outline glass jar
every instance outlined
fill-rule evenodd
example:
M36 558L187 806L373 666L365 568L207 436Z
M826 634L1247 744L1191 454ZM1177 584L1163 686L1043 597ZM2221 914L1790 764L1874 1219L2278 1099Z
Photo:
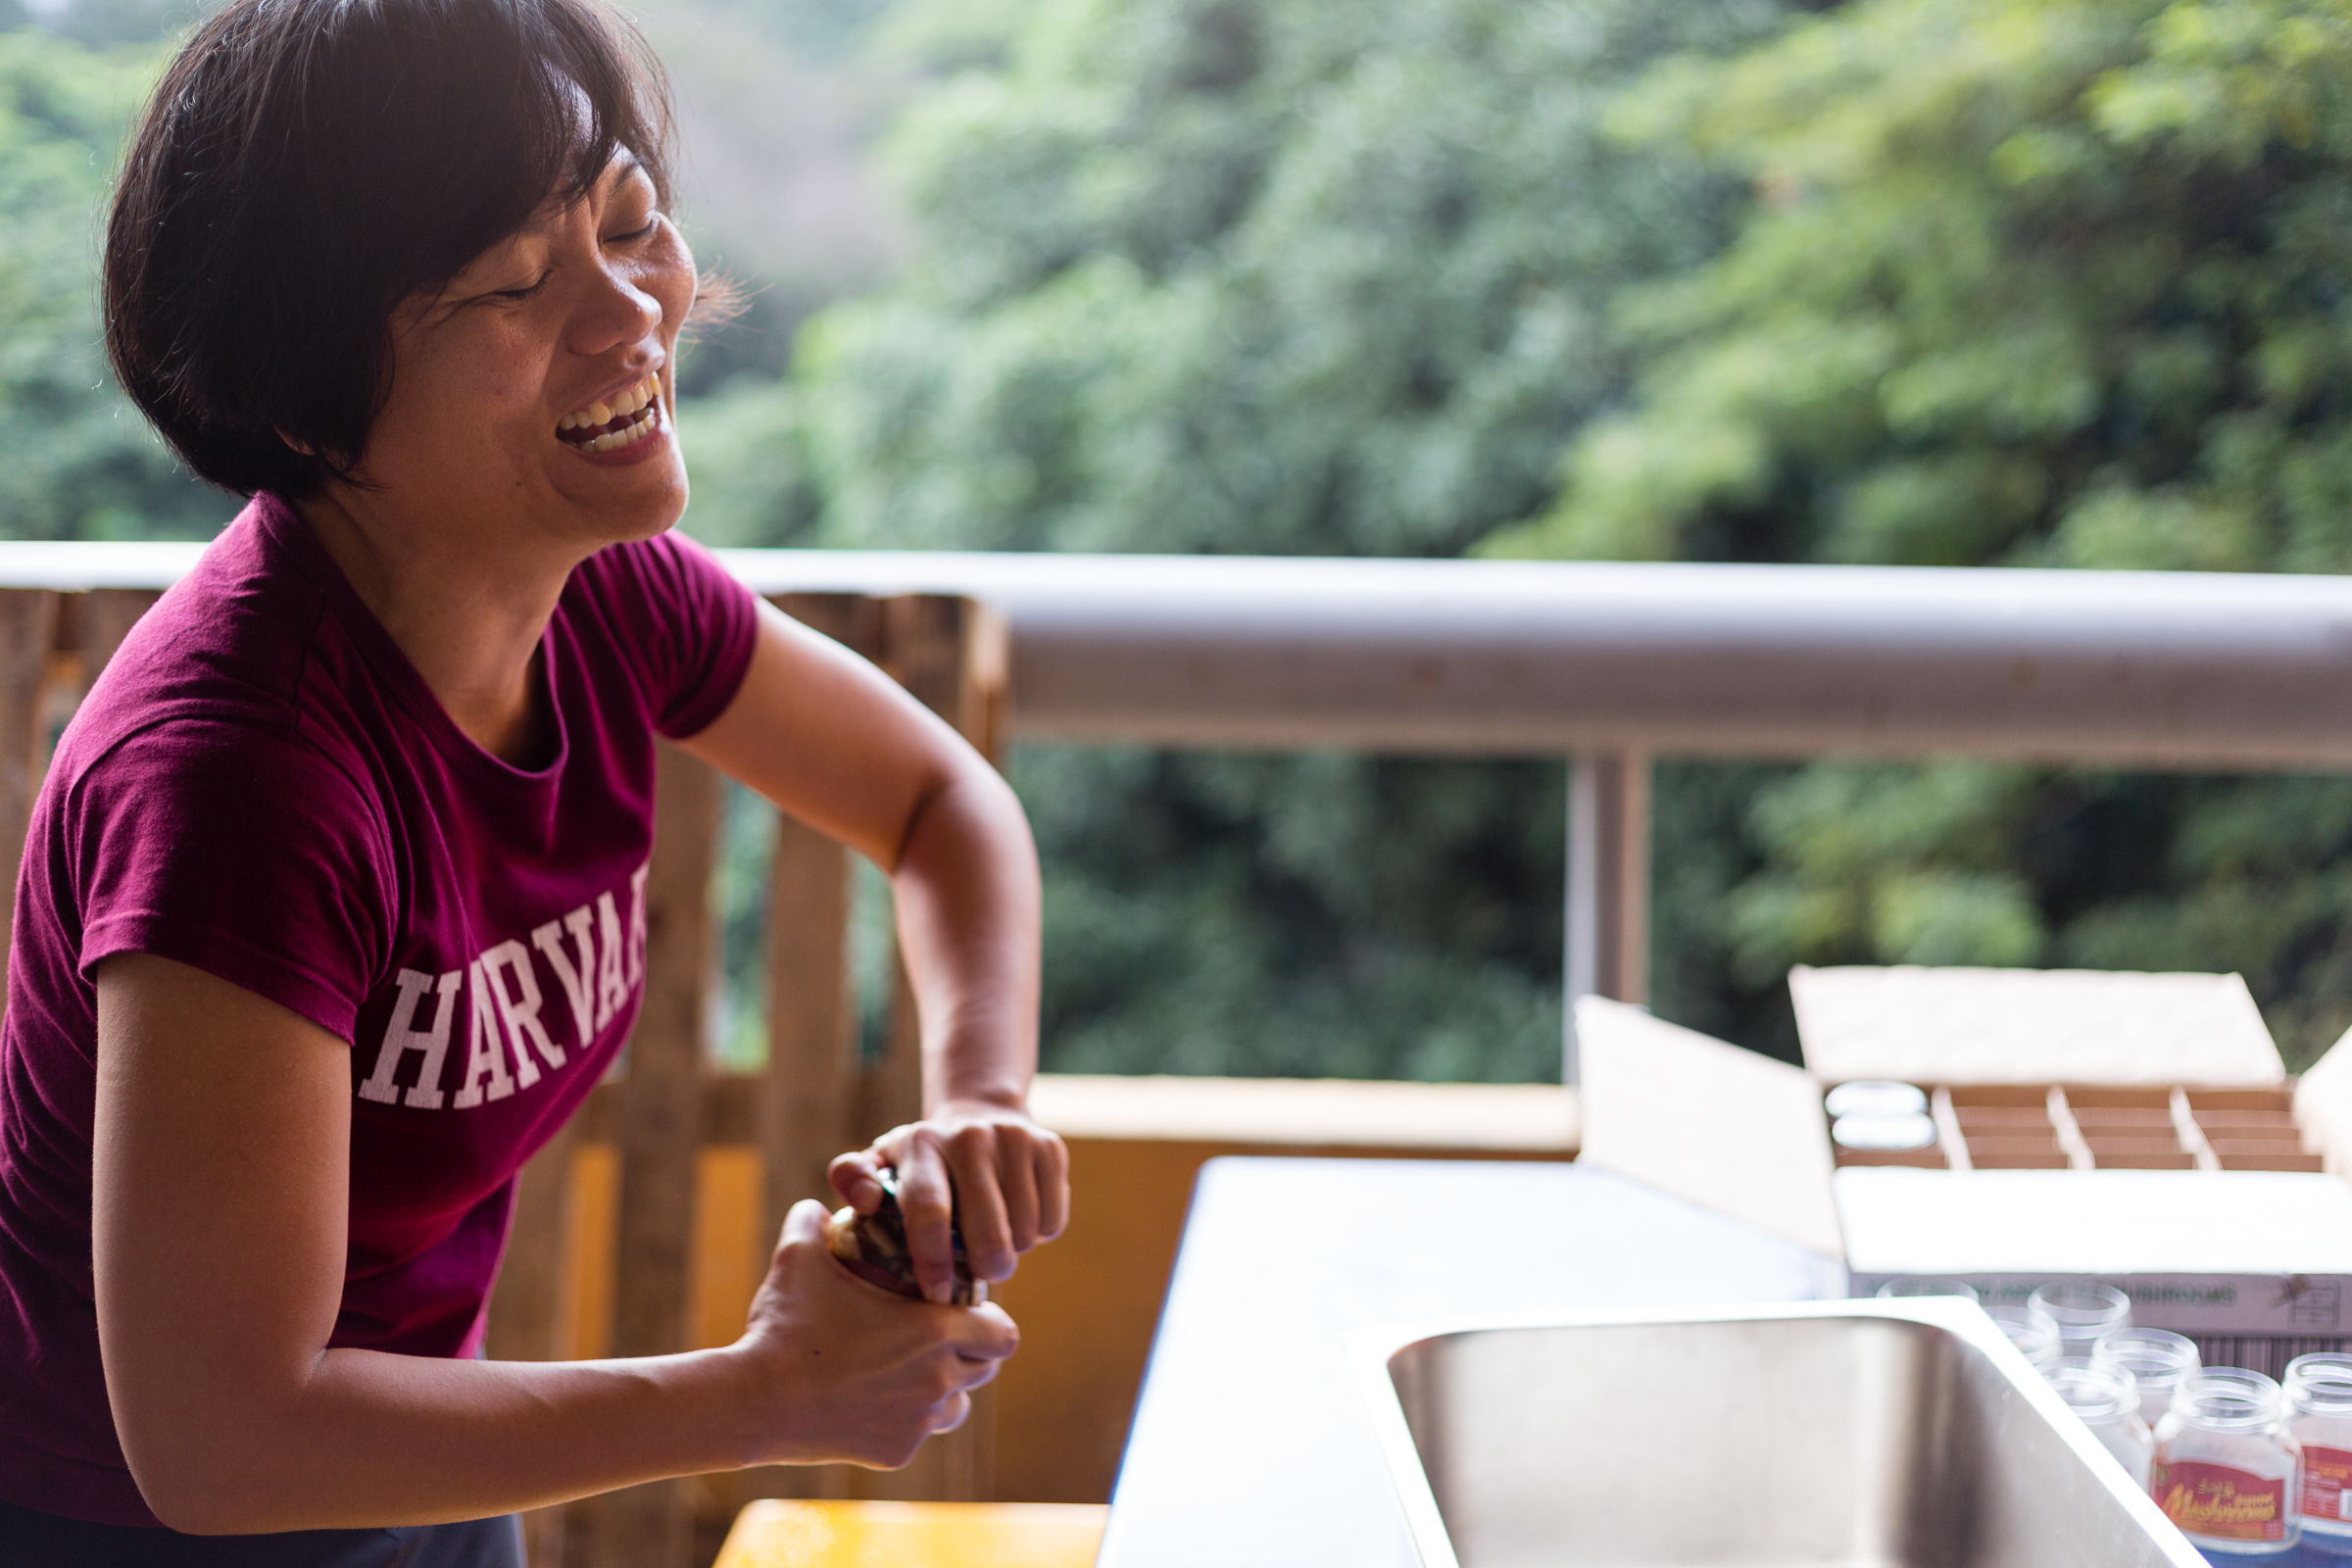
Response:
M2152 1428L2170 1406L2181 1378L2201 1368L2201 1357L2194 1343L2182 1336L2162 1330L2133 1328L2116 1331L2100 1339L2093 1348L2090 1359L2131 1373L2138 1385L2141 1416Z
M2029 1298L2029 1310L2046 1319L2059 1336L2063 1355L2088 1357L2098 1339L2132 1326L2129 1297L2110 1286L2087 1283L2050 1283L2037 1288Z
M1932 1276L1909 1276L1886 1281L1878 1288L1876 1296L1882 1298L1954 1297L1974 1302L1979 1301L1979 1293L1971 1284L1955 1278Z
M2047 1320L2024 1307L2009 1305L1995 1305L1984 1308L2010 1341L2036 1370L2044 1372L2061 1354L2057 1330Z
M1883 1080L1856 1080L1840 1084L1828 1091L1824 1103L1826 1112L1834 1119L1850 1115L1875 1116L1898 1116L1928 1113L1930 1101L1922 1090L1908 1083Z
M2285 1396L2289 1405L2288 1429L2301 1446L2303 1466L2297 1507L2310 1544L2338 1553L2352 1553L2352 1356L2322 1353L2298 1357L2286 1367Z
M2286 1404L2279 1385L2264 1375L2237 1368L2205 1369L2182 1378L2172 1405L2157 1426L2149 1492L2166 1514L2199 1547L2243 1554L2282 1553L2297 1546L2301 1532L2293 1505L2300 1467L2300 1446L2286 1426Z
M1830 1128L1833 1141L1840 1148L1867 1152L1894 1152L1924 1150L1936 1146L1938 1136L1935 1122L1928 1114L1869 1115L1855 1113L1837 1117Z
M2059 1359L2044 1373L2054 1390L2104 1447L2122 1463L2135 1486L2145 1491L2149 1487L2154 1439L2140 1412L2140 1395L2132 1373L2112 1364L2079 1357Z

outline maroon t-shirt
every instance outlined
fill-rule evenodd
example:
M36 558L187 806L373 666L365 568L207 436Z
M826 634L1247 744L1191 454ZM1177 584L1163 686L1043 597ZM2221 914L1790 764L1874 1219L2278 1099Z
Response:
M333 1345L444 1357L477 1354L519 1165L580 1105L618 1050L638 1011L646 939L644 888L652 835L656 734L686 737L717 717L742 682L756 635L754 599L703 551L676 535L606 549L572 573L541 645L540 672L556 724L554 760L535 770L508 765L462 733L296 513L259 497L132 631L63 736L32 814L20 879L0 1044L0 1499L89 1521L151 1525L110 1420L95 1325L91 1237L96 964L112 954L141 951L193 965L296 1011L353 1046L349 1253Z

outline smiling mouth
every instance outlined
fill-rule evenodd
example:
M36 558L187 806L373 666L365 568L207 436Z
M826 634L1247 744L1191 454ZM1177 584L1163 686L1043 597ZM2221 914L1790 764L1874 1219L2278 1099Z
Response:
M659 371L608 403L600 403L564 416L558 423L557 438L587 452L610 452L626 447L652 433L658 425L660 384Z

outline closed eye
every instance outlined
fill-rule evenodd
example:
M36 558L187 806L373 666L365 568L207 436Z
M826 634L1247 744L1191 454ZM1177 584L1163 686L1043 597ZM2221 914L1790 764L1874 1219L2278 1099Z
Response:
M518 302L528 300L541 291L550 273L543 272L540 276L528 285L491 292L484 298Z

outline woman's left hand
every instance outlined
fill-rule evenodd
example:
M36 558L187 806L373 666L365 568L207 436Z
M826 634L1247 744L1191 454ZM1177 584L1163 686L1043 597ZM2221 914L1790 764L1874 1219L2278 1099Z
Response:
M928 1299L944 1303L951 1298L954 1275L951 1224L959 1224L970 1268L992 1284L1011 1277L1018 1254L1062 1233L1068 1214L1068 1154L1060 1137L1037 1124L1022 1110L985 1102L947 1102L921 1121L897 1127L863 1151L840 1155L830 1163L830 1181L843 1200L860 1213L871 1213L883 1198L878 1171L894 1169L915 1274Z

